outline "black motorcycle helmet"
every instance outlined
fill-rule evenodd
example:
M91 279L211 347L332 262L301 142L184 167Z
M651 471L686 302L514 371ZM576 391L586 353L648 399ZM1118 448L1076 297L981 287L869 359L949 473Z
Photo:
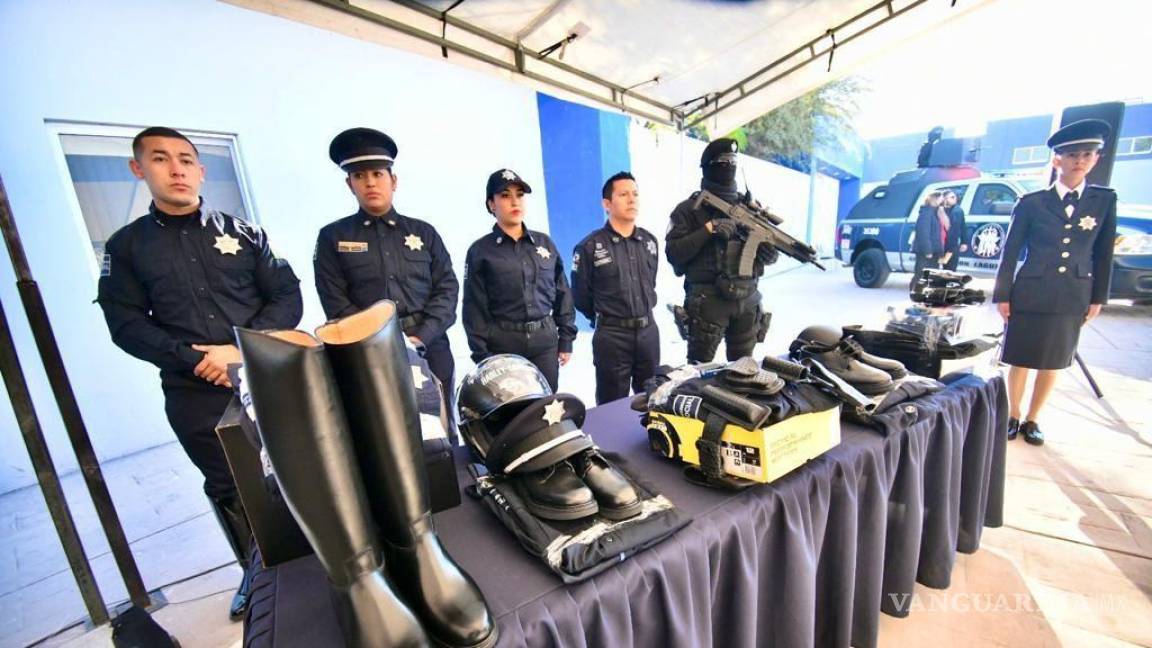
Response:
M551 388L541 371L527 359L513 354L499 354L484 359L463 378L457 392L457 403L461 433L464 439L482 459L486 456L491 442L491 437L499 431L500 424L509 420L532 401L552 394Z

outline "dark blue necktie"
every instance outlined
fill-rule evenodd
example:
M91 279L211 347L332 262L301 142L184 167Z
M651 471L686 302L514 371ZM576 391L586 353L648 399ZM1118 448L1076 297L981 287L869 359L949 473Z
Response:
M1066 193L1063 199L1063 207L1072 206L1074 209L1077 204L1079 198L1078 191L1073 190Z

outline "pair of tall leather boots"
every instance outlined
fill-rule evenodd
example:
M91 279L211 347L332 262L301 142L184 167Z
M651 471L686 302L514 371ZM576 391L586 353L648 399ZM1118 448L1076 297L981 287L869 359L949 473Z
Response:
M360 313L317 328L316 337L300 331L257 331L237 328L247 387L259 432L286 502L318 555L337 594L337 606L347 645L359 647L436 645L474 648L494 646L497 630L480 590L443 549L432 525L415 392L395 304L385 300Z

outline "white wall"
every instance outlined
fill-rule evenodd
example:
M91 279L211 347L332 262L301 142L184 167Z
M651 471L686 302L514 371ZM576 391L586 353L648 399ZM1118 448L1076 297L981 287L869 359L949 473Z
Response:
M72 185L55 163L54 143L44 120L63 120L146 126L159 125L236 134L256 211L278 255L289 259L302 282L306 310L301 327L310 330L323 320L313 285L311 257L316 231L325 223L353 212L356 204L327 155L329 139L345 127L368 126L386 131L399 142L397 209L433 223L445 238L459 276L466 247L492 225L482 206L486 175L500 166L511 166L533 184L531 226L548 229L535 95L532 90L476 72L208 0L6 0L0 4L0 169L34 274L42 289L68 371L99 458L107 459L173 440L164 415L156 370L111 345L95 296L88 241L68 198ZM6 252L0 254L0 291L59 471L75 468L15 290ZM0 493L35 481L10 407L0 405ZM457 356L467 357L461 326L451 334Z

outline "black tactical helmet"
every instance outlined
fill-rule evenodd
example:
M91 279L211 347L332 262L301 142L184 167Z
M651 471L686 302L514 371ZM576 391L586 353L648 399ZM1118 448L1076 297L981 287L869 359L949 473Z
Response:
M461 425L485 419L498 414L497 410L505 409L512 404L551 395L552 391L545 377L537 367L521 356L510 354L499 354L484 359L463 378L457 393L457 402Z

